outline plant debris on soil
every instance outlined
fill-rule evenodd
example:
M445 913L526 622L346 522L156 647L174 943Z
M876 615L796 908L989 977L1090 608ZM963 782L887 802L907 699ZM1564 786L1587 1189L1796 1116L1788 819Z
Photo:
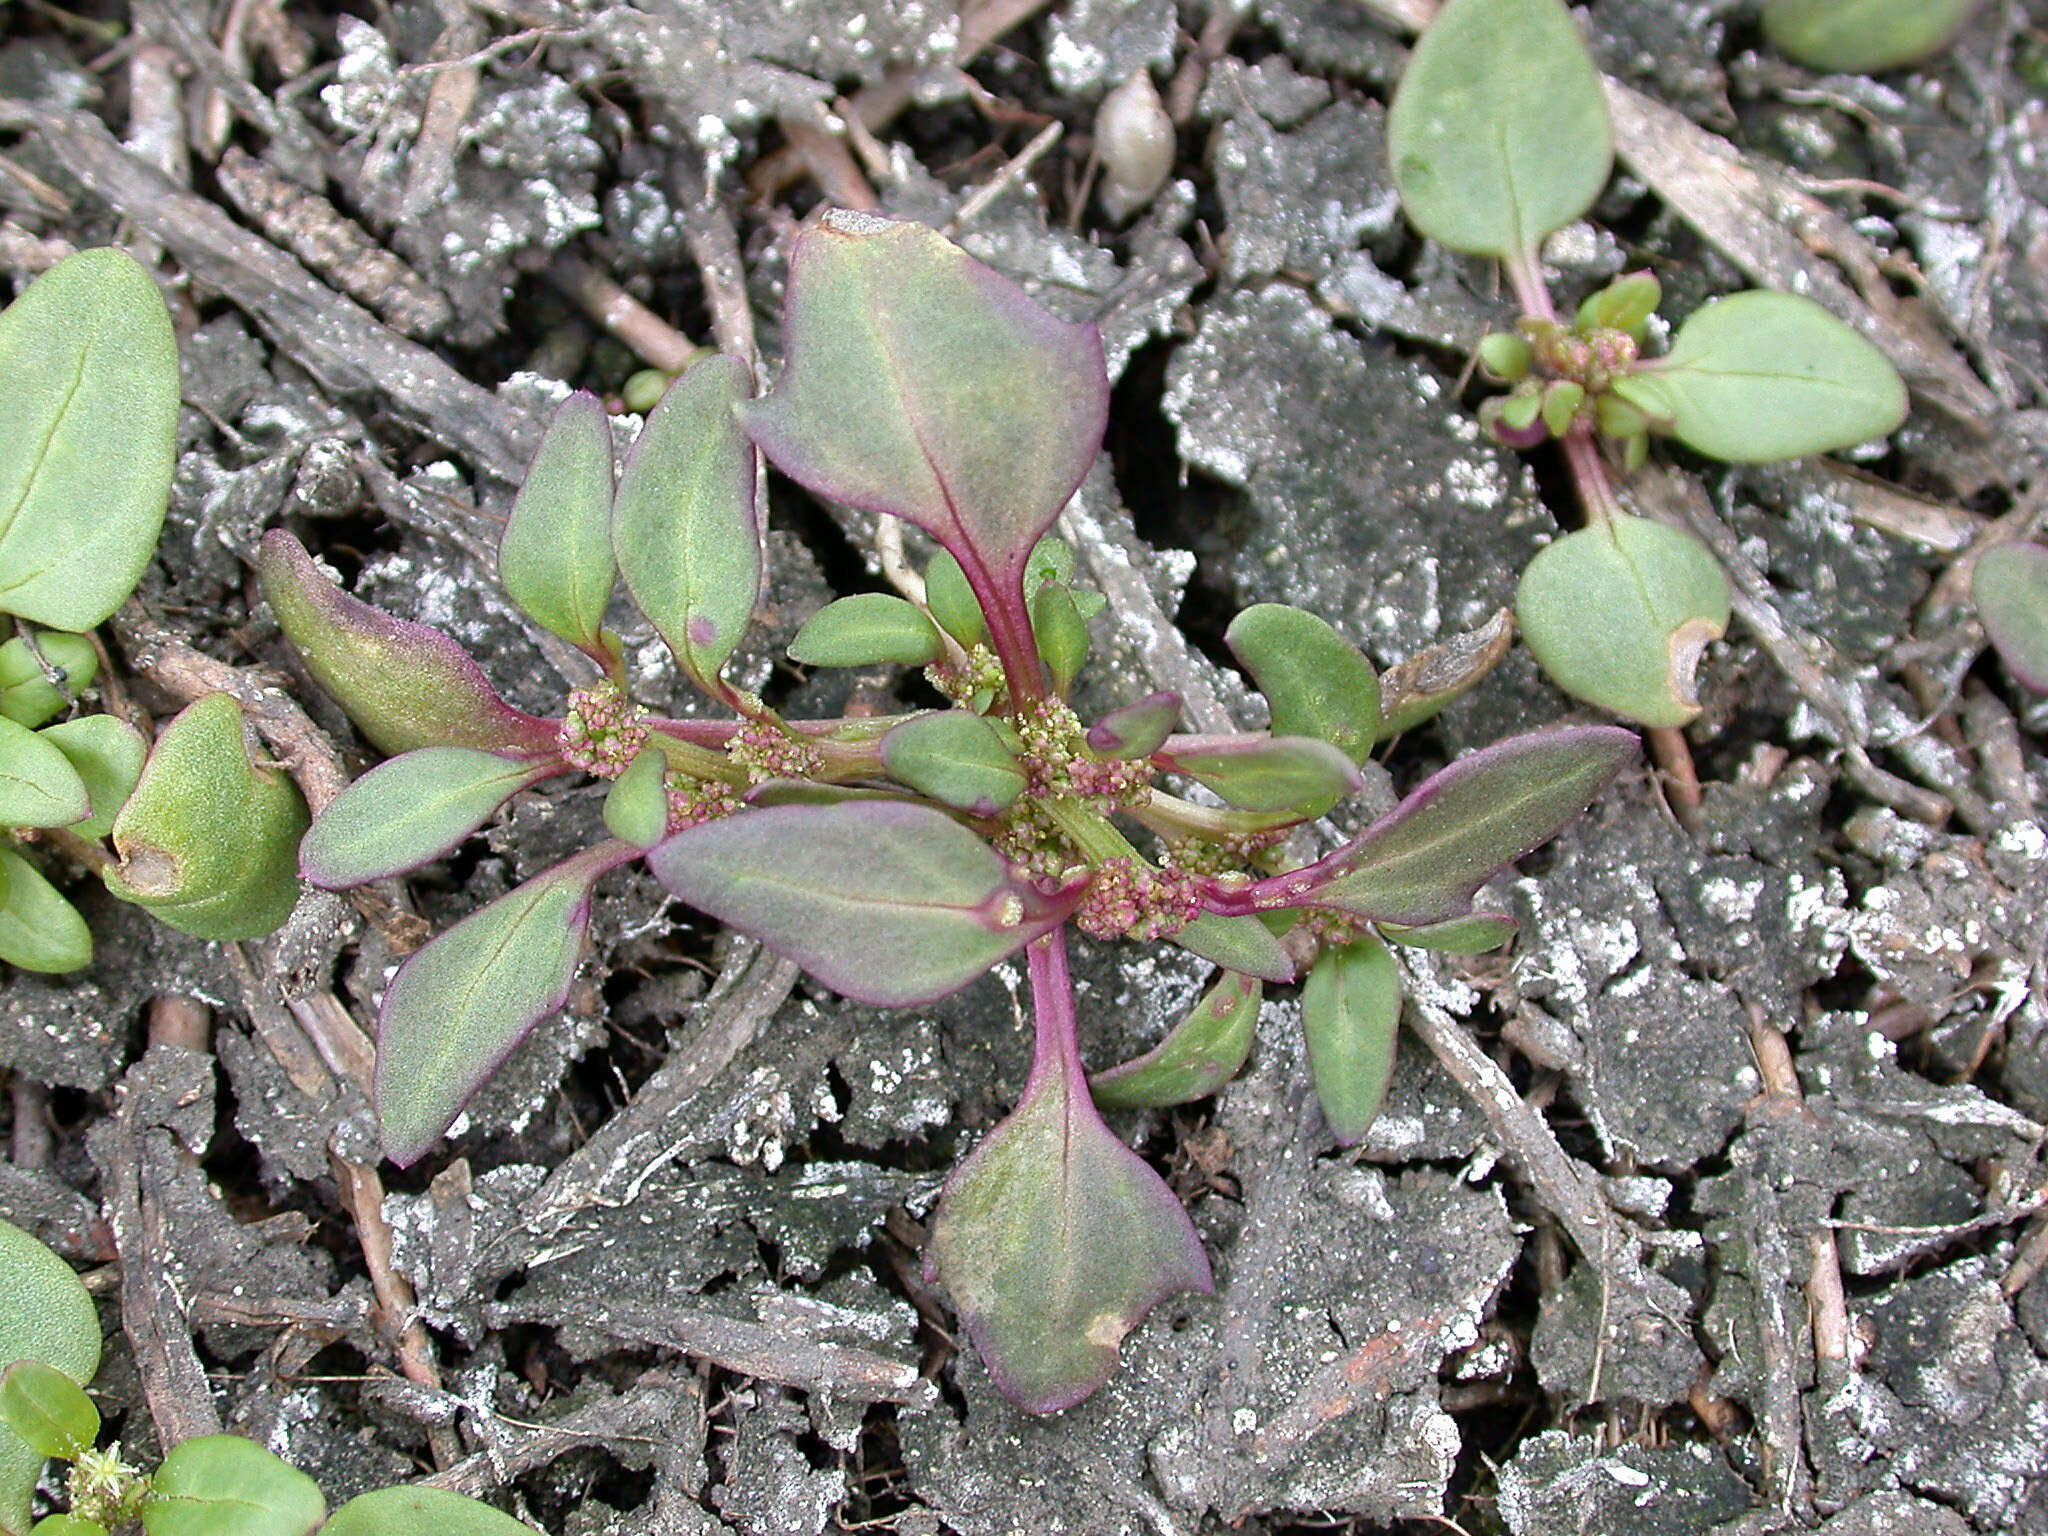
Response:
M637 872L601 886L579 987L417 1168L380 1170L366 1093L377 999L420 941L595 835L595 792L535 793L426 877L305 899L269 941L201 945L74 881L99 943L84 973L0 978L0 1073L10 1085L0 1210L80 1266L116 1339L95 1389L130 1458L222 1427L260 1440L342 1498L411 1478L485 1497L558 1536L1276 1532L1912 1536L2048 1531L2048 710L1999 668L1963 600L1968 553L2048 518L2048 27L2019 0L1990 0L1944 55L1883 77L1820 75L1773 54L1740 0L1596 0L1580 14L1609 82L1621 168L1594 212L1545 251L1560 293L1650 267L1679 311L1755 283L1810 294L1878 343L1915 391L1906 427L1849 459L1731 468L1668 448L1622 494L1699 534L1731 570L1739 618L1705 663L1693 771L1638 774L1493 892L1522 925L1506 957L1419 957L1388 1107L1358 1148L1334 1149L1310 1092L1288 991L1266 1001L1252 1066L1211 1101L1114 1120L1187 1201L1217 1268L1214 1297L1179 1296L1130 1337L1110 1385L1075 1410L1034 1420L1001 1399L921 1271L923 1228L945 1169L1015 1102L1029 1061L1014 964L935 1006L889 1013L841 1002L750 942L712 931ZM1498 448L1476 426L1470 348L1514 316L1492 272L1409 231L1383 158L1384 107L1427 0L642 0L397 0L343 10L269 0L18 3L0 12L0 265L17 288L74 248L118 242L153 266L178 319L186 400L177 488L155 569L111 630L107 701L160 717L207 689L230 689L317 806L373 757L289 658L249 574L262 531L287 526L371 602L453 632L515 705L544 709L589 663L531 627L494 588L495 532L554 401L717 346L773 372L789 239L826 203L932 222L1064 317L1099 323L1117 391L1106 452L1059 525L1107 599L1085 711L1172 688L1198 730L1258 725L1219 636L1241 605L1278 600L1320 612L1385 667L1491 623L1570 506L1560 467ZM905 678L794 670L782 646L832 595L883 586L871 518L772 482L774 580L733 676L798 714L896 707ZM1075 964L1091 1065L1145 1051L1200 994L1206 968L1182 951L1082 945ZM1400 785L1503 733L1588 717L1520 654L1384 759ZM1178 132L1174 177L1126 224L1096 201L1095 108L1136 70L1151 71ZM661 710L695 708L635 613L624 637Z

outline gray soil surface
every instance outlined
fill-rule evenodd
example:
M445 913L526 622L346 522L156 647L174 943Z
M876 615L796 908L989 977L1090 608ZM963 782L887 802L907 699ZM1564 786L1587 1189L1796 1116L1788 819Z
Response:
M181 939L74 880L100 941L88 972L0 978L2 1214L86 1270L111 1333L101 1399L130 1453L221 1426L258 1438L343 1497L412 1477L484 1496L555 1536L1281 1532L1899 1536L2048 1535L2048 712L1986 654L1959 572L1982 541L2039 530L2048 502L2048 24L2016 0L1987 0L1950 52L1884 77L1821 75L1773 55L1740 0L1598 0L1580 14L1614 94L1619 167L1596 211L1545 252L1562 296L1647 265L1680 315L1712 295L1764 283L1813 294L1876 340L1914 387L1914 414L1892 441L1844 458L1744 469L1661 451L1624 494L1705 538L1736 578L1738 620L1705 661L1691 796L1668 750L1492 891L1522 926L1505 956L1418 958L1393 1094L1360 1147L1335 1149L1308 1089L1292 988L1269 993L1250 1068L1211 1101L1113 1119L1191 1206L1218 1284L1156 1310L1093 1400L1043 1421L1004 1402L920 1270L924 1225L944 1173L1017 1098L1029 1058L1012 965L936 1006L892 1013L848 1004L681 908L637 870L605 881L579 985L421 1166L379 1172L364 1090L368 1027L397 959L439 927L593 839L594 792L533 793L448 862L350 901L311 893L279 936L229 947ZM19 285L72 248L118 241L155 266L179 324L187 408L172 521L139 601L110 625L114 686L157 716L207 686L304 708L271 744L315 785L374 758L290 661L249 574L260 533L287 526L375 603L451 630L517 705L553 714L581 659L531 629L491 582L494 533L553 401L707 342L777 365L780 290L794 230L827 201L931 221L1065 316L1099 322L1117 387L1108 448L1060 528L1107 597L1083 713L1171 687L1203 726L1262 723L1219 638L1242 604L1279 600L1321 612L1384 668L1491 623L1570 505L1559 465L1496 448L1476 426L1469 348L1514 317L1490 268L1422 242L1403 222L1383 153L1385 106L1425 0L981 0L643 0L392 0L341 11L293 2L0 5L0 268ZM901 679L792 671L781 648L833 593L881 586L871 520L774 482L773 584L735 673L796 715L891 699ZM1207 968L1179 949L1083 945L1075 959L1090 1064L1146 1050L1199 996ZM1590 717L1516 652L1442 717L1382 755L1394 787L1504 733ZM1157 79L1178 129L1174 177L1123 224L1087 194L1100 98L1137 69ZM644 620L615 612L658 707L691 709Z

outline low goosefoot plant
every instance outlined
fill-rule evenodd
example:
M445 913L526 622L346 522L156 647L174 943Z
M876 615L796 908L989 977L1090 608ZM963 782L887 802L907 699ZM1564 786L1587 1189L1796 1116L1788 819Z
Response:
M636 857L688 904L786 954L845 996L894 1007L931 1002L1024 950L1037 1035L1023 1099L950 1177L933 1221L930 1258L1002 1391L1033 1413L1073 1405L1108 1378L1123 1336L1165 1295L1212 1284L1195 1228L1162 1180L1103 1125L1096 1104L1165 1105L1211 1094L1247 1059L1263 985L1305 977L1301 1006L1315 1085L1334 1136L1351 1143L1371 1124L1391 1070L1400 991L1385 940L1470 951L1505 942L1513 922L1471 909L1478 887L1582 810L1637 749L1630 733L1603 726L1520 735L1453 763L1327 857L1293 868L1281 839L1363 786L1358 766L1385 731L1378 676L1362 654L1311 613L1265 604L1240 614L1227 638L1272 707L1270 733L1176 735L1177 697L1153 693L1084 725L1065 700L1090 648L1086 618L1102 600L1073 586L1071 553L1046 534L1100 449L1109 391L1095 328L1060 321L926 227L833 212L795 241L788 278L785 365L773 391L751 399L743 366L719 356L690 368L654 408L615 485L609 424L594 397L573 395L554 418L504 528L499 574L513 601L604 669L555 719L513 710L449 636L371 609L332 586L288 533L266 536L261 576L280 625L311 671L390 760L351 785L317 819L301 850L306 877L333 888L403 872L450 850L521 789L571 771L607 778L606 839L433 938L396 973L382 1003L375 1090L386 1154L401 1164L422 1157L524 1032L562 1004L582 950L594 881ZM920 665L953 707L884 719L788 720L720 675L753 611L763 577L754 449L815 493L916 524L940 545L917 600L870 592L832 602L803 626L790 651L808 665ZM1206 997L1154 1051L1090 1080L1082 1061L1064 937L1070 923L1093 935L1168 940L1224 967ZM633 700L618 640L602 626L616 573L690 681L736 718L664 719ZM1160 787L1162 774L1195 780L1223 803L1202 805Z
M1387 115L1387 153L1406 214L1420 232L1455 250L1501 261L1523 312L1512 332L1489 335L1480 346L1481 367L1512 390L1481 405L1481 418L1498 440L1519 450L1553 438L1560 443L1588 523L1547 545L1524 572L1515 607L1523 637L1548 675L1566 692L1648 726L1681 727L1699 714L1693 674L1707 644L1725 633L1731 606L1727 579L1709 550L1688 532L1624 513L1613 488L1611 458L1627 473L1642 464L1651 432L1670 433L1696 452L1729 462L1770 462L1844 448L1891 433L1907 412L1906 388L1882 353L1814 301L1763 289L1716 299L1684 320L1661 358L1643 354L1661 287L1649 272L1627 274L1582 301L1569 325L1561 321L1538 260L1542 241L1589 210L1609 179L1613 157L1610 119L1600 73L1561 0L1447 0L1414 49Z
M349 1536L534 1536L532 1528L475 1499L432 1488L393 1487L358 1496L329 1518L324 1497L313 1480L249 1438L223 1434L189 1439L170 1449L154 1472L145 1474L125 1463L118 1442L100 1449L101 1416L85 1389L99 1368L101 1340L95 1304L66 1263L27 1233L0 1220L0 1463L0 1536L107 1536L140 1525L148 1536ZM68 1510L31 1522L34 1490L49 1459L70 1462L64 1485Z
M105 714L77 712L79 697L97 675L98 655L84 633L107 619L133 591L156 546L173 482L179 400L178 354L168 312L149 274L118 249L81 251L54 266L0 315L0 613L16 631L0 645L0 960L31 970L60 973L89 963L93 945L85 920L21 848L39 841L95 868L115 894L141 905L172 926L205 938L248 938L271 930L289 915L299 890L292 858L307 815L296 790L284 776L253 764L245 748L240 710L226 693L203 698L166 726L153 747L128 723Z

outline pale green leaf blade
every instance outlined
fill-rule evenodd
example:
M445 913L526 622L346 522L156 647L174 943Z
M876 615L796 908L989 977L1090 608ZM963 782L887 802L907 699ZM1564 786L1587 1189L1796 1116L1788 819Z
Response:
M1240 611L1228 628L1224 639L1271 706L1271 728L1275 736L1305 736L1329 742L1357 763L1365 762L1381 725L1379 678L1365 656L1318 615L1285 605L1265 602Z
M1015 802L1026 786L1025 769L989 720L963 710L947 710L914 717L889 730L879 745L884 765L895 779L942 803L981 817L992 817Z
M1668 356L1619 381L1615 391L1700 453L1729 462L1769 462L1837 450L1887 435L1903 422L1908 406L1906 387L1884 353L1811 299L1767 290L1751 290L1718 299L1690 315L1679 329Z
M56 673L74 697L90 685L97 672L97 655L89 639L81 635L47 631L37 634L33 653L27 640L19 634L0 645L0 715L30 728L40 726L68 707L67 695L52 682L47 668Z
M0 1421L42 1456L73 1460L95 1444L102 1422L97 1409L82 1388L63 1372L37 1359L15 1359L0 1375Z
M403 1486L375 1490L348 1501L321 1529L321 1536L535 1536L534 1528L482 1502L451 1491L422 1486Z
M1392 1075L1401 1002L1398 974L1390 953L1378 939L1366 934L1354 942L1326 950L1312 966L1302 991L1301 1011L1312 1076L1327 1125L1340 1145L1350 1146L1363 1137L1378 1114Z
M1307 736L1284 736L1265 739L1205 738L1153 754L1157 765L1196 779L1234 807L1258 813L1285 813L1304 820L1320 816L1345 795L1358 791L1363 782L1352 759L1340 748Z
M694 365L668 389L628 455L614 502L612 538L620 569L634 600L661 635L683 670L708 692L719 695L718 674L752 618L764 574L753 452L733 413L749 392L748 370L736 359L716 354Z
M171 1448L154 1474L142 1506L142 1523L148 1536L310 1536L325 1516L325 1499L312 1479L255 1442L240 1436L227 1434L196 1437Z
M669 819L666 762L658 747L649 746L642 749L607 791L603 812L606 827L613 836L640 849L652 848L667 834Z
M12 720L0 716L0 827L56 827L72 825L91 814L93 807L86 784L67 756L54 744Z
M421 748L391 759L349 785L323 811L299 844L299 869L314 885L337 890L398 874L445 855L473 833L515 794L559 770L558 763L516 760L464 747Z
M1190 1102L1213 1094L1241 1070L1253 1044L1263 993L1259 979L1226 970L1168 1035L1145 1054L1091 1077L1089 1087L1098 1106L1117 1108L1162 1107Z
M1979 554L1972 572L1971 595L1989 638L2016 679L2037 692L2048 692L2048 547L2031 543L2009 542L1992 546Z
M1390 162L1407 216L1422 233L1454 249L1509 260L1535 253L1546 236L1587 212L1608 179L1612 163L1611 131L1601 78L1569 13L1558 0L1448 0L1416 44L1388 111L1386 136Z
M0 610L59 630L84 631L104 621L134 589L154 550L168 503L174 468L180 389L176 343L167 309L152 278L119 249L81 251L45 273L0 316Z
M0 846L0 888L0 960L27 970L54 974L77 969L91 962L92 938L86 923L73 905L26 859L9 847Z
M501 538L498 554L501 583L512 601L544 628L602 661L609 659L602 628L616 573L611 530L613 481L612 440L607 416L597 396L579 390L564 401L552 419L518 492Z
M1432 924L1413 926L1385 923L1379 925L1380 934L1390 943L1459 955L1475 955L1498 949L1512 940L1519 926L1513 918L1495 912L1475 912Z
M20 1228L0 1220L0 1361L36 1360L59 1371L80 1387L88 1385L98 1370L101 1354L101 1332L92 1298L64 1260ZM23 1442L13 1431L0 1424L0 1534L20 1536L31 1528L31 1495L46 1458Z
M114 716L89 715L43 728L38 734L64 754L85 785L93 808L88 819L70 824L70 832L92 842L106 837L139 778L147 753L147 743L136 729Z
M1173 944L1229 970L1277 983L1285 983L1294 980L1294 965L1280 941L1260 919L1246 915L1227 916L1206 910L1170 937Z
M1927 58L1949 45L1976 9L1980 0L1765 0L1762 17L1765 35L1773 45L1793 59L1818 69L1847 73L1877 73Z
M924 666L940 659L945 650L937 627L926 613L904 599L887 593L869 592L838 598L816 612L805 622L787 648L792 659L809 666L846 667L888 664Z

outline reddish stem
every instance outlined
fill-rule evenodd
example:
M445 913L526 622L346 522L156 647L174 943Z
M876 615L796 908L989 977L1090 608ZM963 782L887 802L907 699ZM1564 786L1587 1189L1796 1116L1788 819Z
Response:
M1078 1051L1078 1029L1065 943L1064 923L1029 944L1026 954L1033 1004L1035 1038L1033 1063L1023 1096L1029 1100L1051 1077L1060 1076L1071 1103L1076 1099L1093 1111L1086 1087L1086 1074Z

